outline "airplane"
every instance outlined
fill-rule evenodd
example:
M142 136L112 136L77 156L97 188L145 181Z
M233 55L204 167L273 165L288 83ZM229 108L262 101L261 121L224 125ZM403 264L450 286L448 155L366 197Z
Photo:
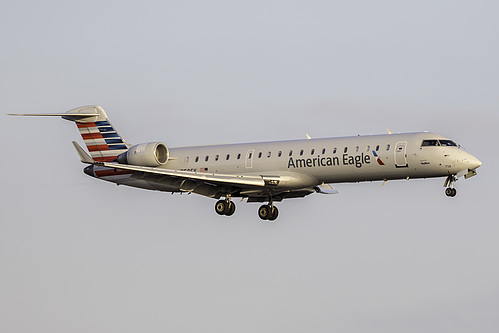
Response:
M384 181L383 186L388 180L445 177L445 194L452 198L458 193L453 184L461 177L469 178L477 174L476 170L482 163L452 140L441 135L427 132L375 135L312 139L307 134L307 139L297 140L169 148L162 142L151 142L132 145L126 142L111 123L102 107L91 105L73 109L64 113L26 114L9 114L20 116L56 116L75 123L87 148L88 154L76 141L72 141L82 163L90 164L84 168L84 173L92 177L118 184L145 189L177 193L192 193L216 199L215 210L218 215L232 216L236 208L232 198L241 198L251 202L265 203L258 208L258 216L263 220L274 221L280 213L274 203L284 199L305 197L313 193L328 194L339 193L329 184L351 182Z

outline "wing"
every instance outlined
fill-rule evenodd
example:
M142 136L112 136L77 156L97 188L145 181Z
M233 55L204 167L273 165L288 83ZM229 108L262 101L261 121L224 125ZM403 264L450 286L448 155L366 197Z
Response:
M324 189L319 186L312 186L301 188L283 188L278 186L281 181L281 176L229 174L189 171L178 170L122 164L113 162L100 162L94 161L76 142L72 142L82 162L102 167L118 170L132 171L133 173L131 177L160 185L166 185L171 186L173 191L189 192L214 198L218 198L230 194L234 197L247 197L249 202L263 202L268 200L270 195L274 201L280 201L286 198L299 198L314 193L325 193Z

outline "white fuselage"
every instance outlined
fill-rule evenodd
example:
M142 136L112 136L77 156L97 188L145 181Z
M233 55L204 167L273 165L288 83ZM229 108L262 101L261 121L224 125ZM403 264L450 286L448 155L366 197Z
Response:
M22 116L55 116L75 122L89 153L73 140L73 144L82 162L90 165L83 169L87 175L113 183L151 190L193 193L216 199L215 210L218 215L232 216L236 210L232 197L246 198L248 202L269 202L258 209L259 218L273 222L279 214L273 203L290 198L301 198L313 193L330 194L338 193L328 184L333 183L439 177L445 177L445 194L449 197L454 197L457 191L452 184L460 177L468 178L474 176L481 162L452 141L440 135L428 132L268 142L169 148L161 142L152 142L130 145L118 132L100 106L90 105L73 109L64 113L36 114L16 114Z
M294 189L307 188L326 183L352 182L417 178L443 177L457 174L466 170L473 170L481 165L480 161L459 146L422 146L423 140L450 140L438 134L423 132L419 133L395 134L286 141L170 148L170 158L167 163L159 168L221 174L246 174L279 179L278 183L270 183L269 187L276 189ZM135 179L129 175L102 177L113 182L137 187L167 191L179 191L177 183L173 182L161 184L145 179Z

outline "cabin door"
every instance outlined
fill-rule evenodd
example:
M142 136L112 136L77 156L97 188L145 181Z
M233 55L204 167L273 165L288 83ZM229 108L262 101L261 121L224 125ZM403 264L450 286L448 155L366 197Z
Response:
M246 168L252 168L253 166L253 159L255 150L248 150L247 155L246 153L245 164Z
M407 146L407 141L401 141L396 143L395 148L395 166L398 168L408 167L407 160L407 150L406 152Z

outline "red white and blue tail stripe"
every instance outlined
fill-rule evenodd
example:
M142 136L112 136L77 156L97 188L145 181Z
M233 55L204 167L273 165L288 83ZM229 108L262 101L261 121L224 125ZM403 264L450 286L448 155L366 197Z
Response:
M112 161L120 154L127 151L128 145L107 119L103 121L87 122L77 122L77 126L91 157L96 161L101 162L108 162Z

